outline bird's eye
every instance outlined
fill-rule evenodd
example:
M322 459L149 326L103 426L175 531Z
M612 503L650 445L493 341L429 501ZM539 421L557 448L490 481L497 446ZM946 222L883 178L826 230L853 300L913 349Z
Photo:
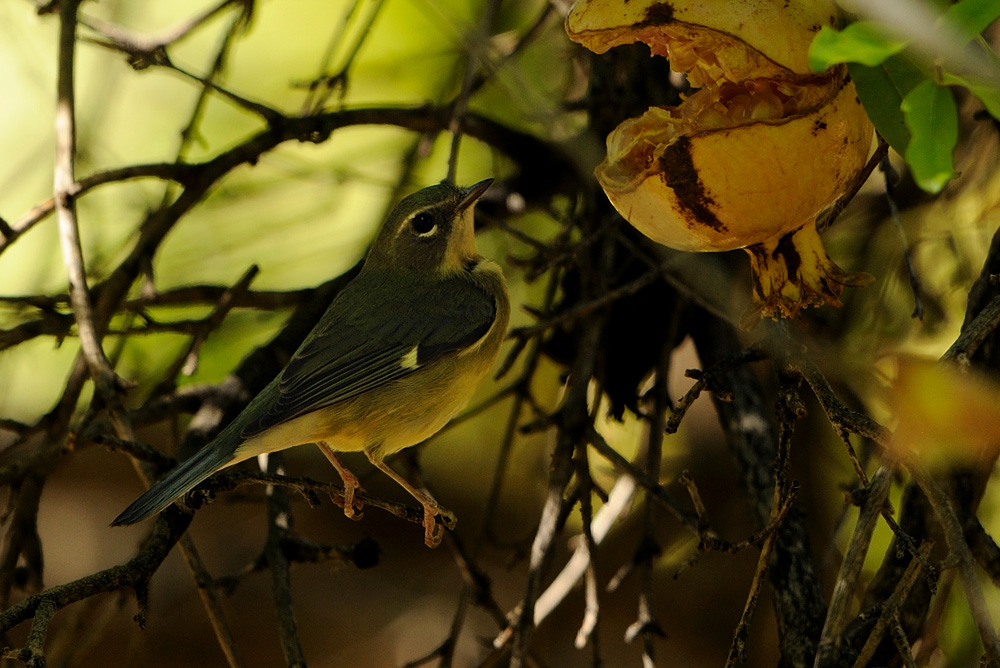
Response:
M436 221L430 213L422 212L417 214L411 219L410 224L413 231L417 234L423 236L433 233L436 227Z

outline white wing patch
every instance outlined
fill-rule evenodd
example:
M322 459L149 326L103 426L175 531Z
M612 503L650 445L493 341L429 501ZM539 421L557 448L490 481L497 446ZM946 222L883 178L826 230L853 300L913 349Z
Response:
M419 368L418 357L418 350L419 346L414 346L413 348L403 355L400 361L401 367L405 369L415 369Z

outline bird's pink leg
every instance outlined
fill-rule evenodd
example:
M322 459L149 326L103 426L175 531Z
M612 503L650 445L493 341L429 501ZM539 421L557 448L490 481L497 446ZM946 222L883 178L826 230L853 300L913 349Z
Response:
M373 457L371 453L366 450L365 452L372 464L394 480L401 486L417 501L422 505L424 513L423 524L425 531L425 544L429 547L434 548L440 545L444 534L444 526L453 529L457 522L455 515L449 510L443 507L432 497L427 493L414 487L411 483L385 463L381 458ZM437 515L441 517L442 523L438 524L436 520Z
M332 448L325 441L317 441L317 445L336 470L344 483L344 515L351 519L360 519L364 514L360 512L363 507L363 501L358 500L357 513L355 509L355 491L360 489L364 491L357 477L340 462Z

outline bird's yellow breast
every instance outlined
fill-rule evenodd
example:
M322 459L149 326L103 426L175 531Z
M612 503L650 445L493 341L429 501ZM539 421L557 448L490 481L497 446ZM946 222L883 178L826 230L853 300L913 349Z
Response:
M505 282L498 267L491 262L482 261L467 275L496 300L496 318L487 333L468 348L435 361L406 376L347 400L329 406L277 425L247 440L236 449L237 461L261 454L321 440L337 451L368 451L372 457L379 459L427 439L441 429L468 401L492 366L507 328L509 308Z

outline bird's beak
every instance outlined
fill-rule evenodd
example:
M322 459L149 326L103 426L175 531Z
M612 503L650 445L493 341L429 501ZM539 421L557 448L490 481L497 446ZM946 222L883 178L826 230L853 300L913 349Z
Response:
M489 178L470 186L462 191L462 198L457 208L462 211L470 207L481 197L494 181L494 178Z

